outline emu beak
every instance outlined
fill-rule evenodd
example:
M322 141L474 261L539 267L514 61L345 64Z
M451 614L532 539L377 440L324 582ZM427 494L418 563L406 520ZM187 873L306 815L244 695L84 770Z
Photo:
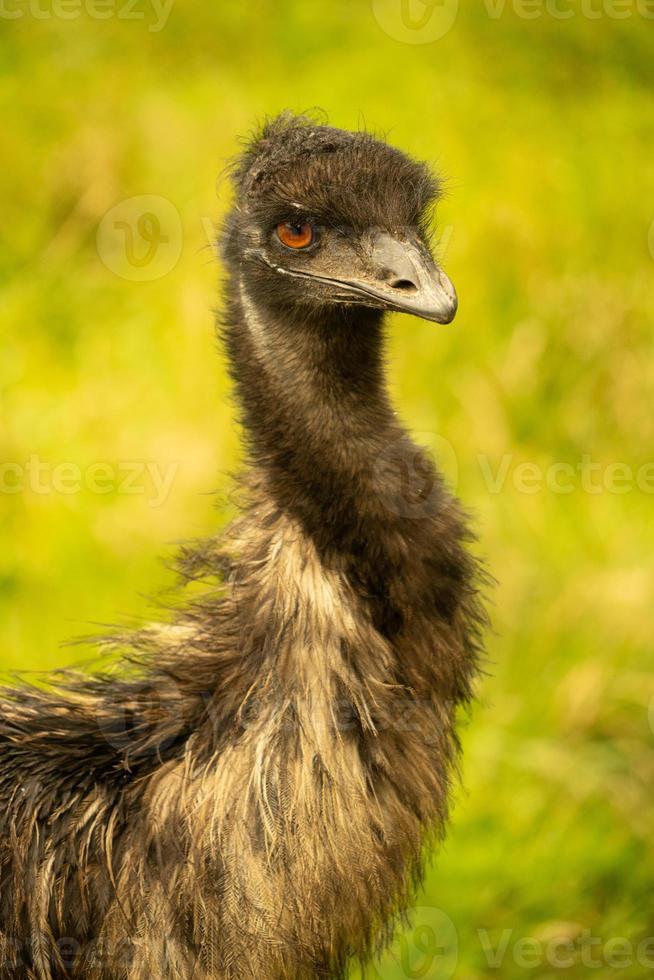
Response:
M364 281L353 281L352 285L381 301L387 308L412 314L442 324L450 323L455 317L458 305L457 295L453 284L447 276L436 264L425 246L417 240L411 241L401 241L384 232L377 232L373 239L371 255L372 276Z

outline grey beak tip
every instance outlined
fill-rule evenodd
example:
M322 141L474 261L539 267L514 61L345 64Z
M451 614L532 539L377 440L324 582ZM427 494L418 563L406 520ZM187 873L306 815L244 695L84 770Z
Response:
M458 303L456 300L444 314L441 322L446 325L452 323L456 316L458 308Z
M458 309L459 303L457 293L449 280L448 279L449 287L446 291L447 301L447 305L444 311L443 322L445 324L449 324L455 319Z

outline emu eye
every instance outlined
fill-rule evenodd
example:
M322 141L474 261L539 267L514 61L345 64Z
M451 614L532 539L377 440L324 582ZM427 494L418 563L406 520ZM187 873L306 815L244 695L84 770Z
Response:
M312 244L315 238L315 231L310 223L295 224L291 222L281 222L276 227L276 233L279 240L282 244L289 248L296 249L302 249L306 248Z

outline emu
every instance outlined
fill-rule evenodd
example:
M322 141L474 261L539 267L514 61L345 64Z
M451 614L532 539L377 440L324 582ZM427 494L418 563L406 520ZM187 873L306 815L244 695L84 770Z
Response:
M352 961L366 962L388 943L420 883L425 848L443 833L458 756L456 710L470 701L480 664L485 616L479 590L484 577L470 550L466 518L430 460L399 424L384 387L384 311L404 311L437 323L451 322L457 306L456 292L429 252L427 219L439 188L426 167L366 132L348 132L284 113L254 135L232 168L235 203L222 232L222 254L227 274L221 326L247 441L242 513L224 535L181 549L182 585L203 582L177 604L165 623L116 634L109 641L123 650L119 670L58 672L46 688L19 684L0 691L0 975L7 980L142 980L147 977L240 980L302 980L345 977ZM406 475L420 473L416 490Z

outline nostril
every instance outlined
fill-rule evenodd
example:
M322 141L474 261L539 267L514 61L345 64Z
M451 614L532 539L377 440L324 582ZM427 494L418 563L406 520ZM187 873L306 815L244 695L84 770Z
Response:
M394 289L407 293L414 293L418 290L416 285L411 279L402 276L391 270L382 270L379 277L385 284Z
M408 279L389 279L388 284L393 288L408 293L413 293L417 292L417 287L414 282Z

